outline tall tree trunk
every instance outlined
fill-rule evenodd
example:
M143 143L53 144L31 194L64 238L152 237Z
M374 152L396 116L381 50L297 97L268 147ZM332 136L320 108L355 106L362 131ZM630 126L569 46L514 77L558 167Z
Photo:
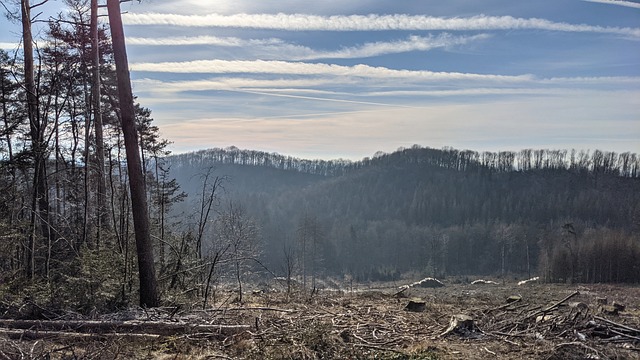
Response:
M150 235L149 218L144 181L140 158L137 134L135 123L135 112L130 80L123 27L121 17L119 0L108 0L107 4L116 68L118 90L129 177L129 183L138 261L140 288L140 305L144 307L155 307L159 305L153 255L152 243Z
M21 0L21 18L23 35L25 85L27 101L27 109L30 126L30 133L34 163L33 194L31 208L31 230L26 251L26 269L28 277L33 277L35 273L36 226L37 218L39 217L43 236L46 242L50 242L51 231L49 225L49 208L46 180L46 150L44 142L44 131L39 115L34 69L33 46L33 41L31 29L31 8L29 0Z
M97 222L96 247L99 249L101 241L103 227L106 227L108 220L108 214L106 208L106 184L104 171L105 167L104 142L101 106L101 95L100 88L101 84L100 73L100 60L98 30L98 7L97 0L91 0L91 13L90 30L92 42L92 71L93 78L92 85L92 100L95 134L95 153L97 186Z
M92 248L94 244L90 241L89 236L91 225L91 209L90 176L91 170L90 151L91 113L90 104L91 102L89 90L86 82L84 82L83 87L85 98L84 105L85 103L84 116L85 121L84 128L84 149L83 153L84 159L83 185L84 195L83 193L84 201L83 227L82 238L82 243ZM88 70L87 66L84 60L82 62L82 71L86 74ZM84 55L86 51L84 43L82 46L82 54Z

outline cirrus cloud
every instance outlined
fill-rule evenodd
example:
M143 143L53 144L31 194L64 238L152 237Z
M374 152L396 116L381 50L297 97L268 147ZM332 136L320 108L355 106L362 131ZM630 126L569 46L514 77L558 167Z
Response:
M537 18L518 18L510 16L488 16L482 15L465 18L461 17L449 18L402 14L384 15L351 15L323 16L303 14L244 14L224 15L218 14L196 15L188 15L149 13L138 14L131 13L123 15L123 22L128 25L164 25L190 27L222 27L264 29L295 31L373 31L396 30L442 30L446 31L493 30L542 30L568 32L584 32L620 35L640 38L640 28L607 27L582 24L572 24Z
M600 3L604 4L622 6L627 7L636 8L640 9L640 3L633 2L629 1L617 0L583 0L583 1L596 3Z
M226 74L234 73L257 74L319 75L347 76L374 78L420 78L424 80L488 80L506 82L518 82L532 79L532 75L493 75L451 72L435 72L423 70L399 70L362 64L351 66L347 66L332 64L258 60L248 61L210 60L195 60L197 61L145 63L131 63L130 67L132 71L145 72L186 73L203 73Z
M337 50L321 50L289 43L283 40L274 38L262 39L244 39L233 37L218 37L212 36L182 37L148 38L132 37L127 40L128 45L159 46L178 46L209 45L225 47L244 47L257 54L262 58L294 60L305 60L329 58L337 59L362 58L416 51L427 51L438 48L447 48L466 44L476 41L485 40L491 36L487 34L481 34L470 36L454 36L448 33L444 33L436 36L420 36L412 35L405 39L392 41L368 42L357 46L343 47Z
M203 45L211 45L231 47L258 46L273 45L284 44L284 40L272 38L266 39L243 39L235 37L198 36L192 37L183 36L181 37L166 37L162 38L146 37L127 37L127 45L165 46Z

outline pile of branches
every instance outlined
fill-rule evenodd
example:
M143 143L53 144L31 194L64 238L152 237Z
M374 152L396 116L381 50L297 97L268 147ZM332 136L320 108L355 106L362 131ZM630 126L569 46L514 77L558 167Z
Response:
M542 306L528 303L520 297L512 297L508 303L501 306L484 311L480 316L478 324L484 335L495 337L516 346L524 346L533 342L544 343L552 343L558 354L554 358L562 358L577 352L576 347L581 353L577 356L587 356L587 358L607 358L612 349L606 344L620 344L622 348L640 353L640 330L632 326L606 318L606 314L618 317L617 311L609 310L610 306L603 306L593 307L583 302L569 300L581 294L577 291L548 306Z

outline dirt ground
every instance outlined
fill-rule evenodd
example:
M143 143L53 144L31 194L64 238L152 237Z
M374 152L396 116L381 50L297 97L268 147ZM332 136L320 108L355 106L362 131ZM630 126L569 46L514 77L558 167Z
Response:
M345 292L321 291L312 295L288 297L285 292L260 289L246 294L244 304L232 303L233 293L219 292L216 297L219 302L204 310L186 310L173 306L145 311L141 309L101 316L96 320L116 324L123 322L141 324L137 329L114 326L111 331L94 331L68 328L51 331L34 325L29 330L4 328L0 337L0 359L244 359L640 359L640 286L593 284L586 285L530 284L519 286L515 284L445 284L444 288L410 288L400 292L396 285L361 287ZM467 321L454 324L451 317L468 315ZM418 306L412 312L404 309L411 302ZM172 326L169 334L164 323Z

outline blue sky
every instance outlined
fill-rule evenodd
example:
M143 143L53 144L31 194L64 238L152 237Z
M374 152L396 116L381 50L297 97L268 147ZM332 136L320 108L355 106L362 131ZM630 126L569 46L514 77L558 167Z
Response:
M122 5L134 91L142 105L151 108L164 137L173 141L172 149L177 152L230 145L313 158L360 158L414 144L439 148L446 146L476 150L519 150L525 148L574 148L640 152L640 2L609 0L545 0L527 1L497 0L317 1L193 0L171 1L150 0ZM5 22L0 27L0 45L11 50L19 35L18 25ZM62 1L50 0L42 16L62 10Z

